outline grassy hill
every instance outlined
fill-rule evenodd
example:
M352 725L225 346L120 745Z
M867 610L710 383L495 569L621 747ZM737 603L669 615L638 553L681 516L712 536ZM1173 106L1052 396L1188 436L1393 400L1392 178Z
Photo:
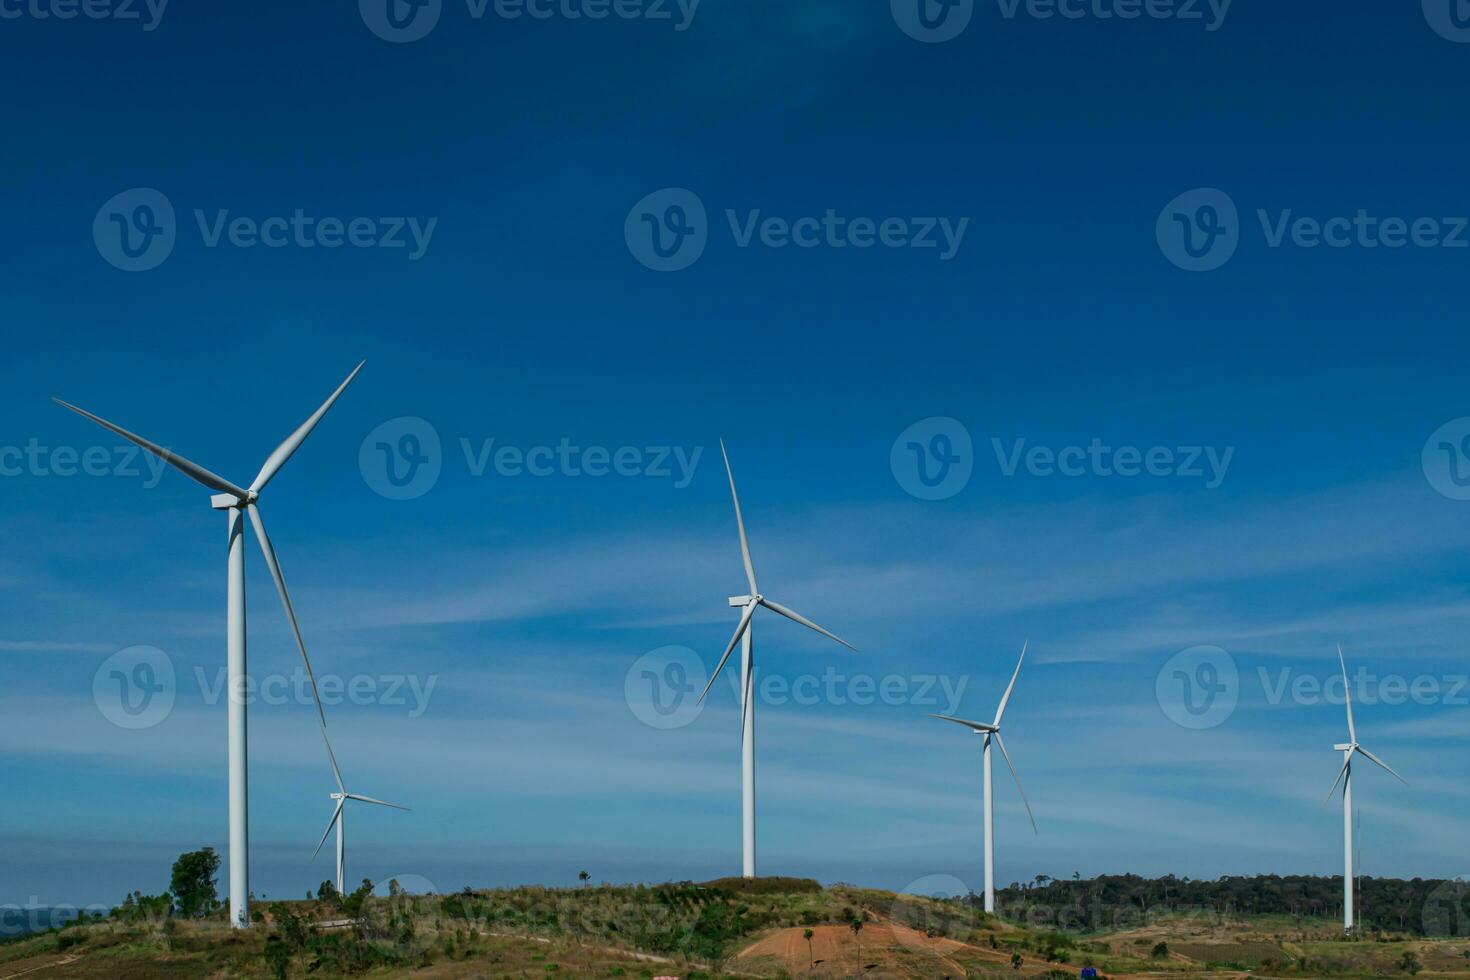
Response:
M1074 934L1023 927L976 911L967 902L943 901L799 879L725 879L701 884L468 890L452 895L365 897L360 906L335 900L284 902L257 908L257 927L243 932L229 930L221 917L189 920L135 913L0 943L0 980L17 976L154 980L297 977L326 978L654 977L787 976L981 977L1062 980L1091 965L1110 978L1387 977L1470 977L1470 943L1386 935L1350 942L1334 936L1329 921L1174 914L1125 931Z

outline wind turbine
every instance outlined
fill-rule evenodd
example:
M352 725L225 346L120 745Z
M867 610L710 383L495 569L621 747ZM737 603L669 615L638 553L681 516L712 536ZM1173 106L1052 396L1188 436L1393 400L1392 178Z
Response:
M984 908L987 913L995 912L994 881L994 857L993 840L994 832L991 747L993 742L999 747L1015 781L1033 827L1033 831L1038 833L1035 820L1016 771L1000 734L1002 719L1016 683L1029 644L1023 643L1023 649L1010 682L1000 702L993 722L988 724L937 714L930 716L965 726L983 738L984 874Z
M757 607L763 607L819 633L856 652L856 648L839 637L792 610L762 595L758 589L747 537L733 475L723 441L721 449L731 490L744 567L750 594L728 598L729 606L742 608L740 619L728 646L700 696L701 703L731 655L737 643L742 643L741 682L742 730L742 805L743 877L752 878L756 876L754 791L754 723L753 684L754 677L752 619Z
M227 645L229 845L229 921L235 929L249 926L248 831L247 715L244 694L247 682L246 617L243 536L243 520L248 517L289 622L309 678L323 730L325 720L312 668L284 579L257 504L261 491L298 449L364 365L360 362L324 403L270 454L249 488L243 488L173 452L81 408L54 397L54 401L135 444L216 493L210 499L214 509L226 511L228 532L226 641Z
M1354 870L1353 853L1354 841L1352 783L1352 763L1354 754L1360 754L1388 772L1402 783L1407 784L1403 778L1383 761L1358 743L1356 734L1351 702L1350 685L1340 644L1338 650L1344 683L1344 691L1350 742L1333 745L1335 750L1343 752L1344 760L1343 765L1327 796L1329 801L1340 782L1343 788L1344 840L1344 933L1352 933L1355 925L1354 912Z
M408 811L408 807L361 795L347 792L325 729L322 733L338 791L330 794L330 798L337 802L331 818L313 855L313 861L317 857L328 835L336 826L336 885L339 895L346 895L345 884L345 865L344 814L345 803L348 799Z

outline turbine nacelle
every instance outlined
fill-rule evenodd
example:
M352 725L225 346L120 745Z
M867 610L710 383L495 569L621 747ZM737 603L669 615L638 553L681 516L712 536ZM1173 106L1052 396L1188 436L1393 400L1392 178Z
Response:
M242 508L256 502L259 498L259 493L255 491L248 491L243 499L230 493L213 494L210 498L212 508L218 510L226 510Z

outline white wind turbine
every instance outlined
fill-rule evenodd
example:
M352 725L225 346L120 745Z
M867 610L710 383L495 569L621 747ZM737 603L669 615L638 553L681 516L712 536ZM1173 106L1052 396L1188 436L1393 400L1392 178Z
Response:
M1349 742L1334 745L1334 749L1343 753L1344 759L1343 766L1327 796L1329 800L1341 782L1343 789L1344 842L1344 930L1348 933L1353 932L1355 926L1354 911L1354 870L1353 851L1354 841L1352 783L1352 763L1354 754L1360 754L1392 775L1402 783L1408 784L1403 778L1383 761L1360 745L1357 740L1351 702L1350 684L1340 644L1338 650L1344 684L1345 701L1349 734Z
M792 610L766 597L759 592L735 484L724 444L721 439L721 448L731 489L744 566L750 594L728 598L731 607L744 607L739 622L730 642L700 697L701 702L730 657L737 643L742 643L741 683L742 729L742 804L743 876L751 879L756 876L754 789L754 718L753 685L754 678L752 618L757 608L763 606L827 637L856 652L856 648L839 637Z
M248 835L247 715L244 695L247 676L243 517L248 517L288 619L310 681L321 726L325 721L310 662L284 579L257 504L260 492L297 450L364 365L360 362L328 399L270 454L249 488L242 488L165 448L59 398L53 400L152 453L198 483L217 492L210 500L215 509L228 511L227 603L226 630L227 638L229 849L229 914L232 927L243 928L250 924L249 900Z
M338 791L330 794L330 798L336 801L336 806L313 855L313 861L317 857L328 835L336 826L336 887L340 895L346 895L345 884L345 864L344 813L345 804L348 799L408 811L408 807L361 795L347 792L330 743L323 728L322 733Z
M962 725L983 737L984 890L984 908L987 913L995 912L994 881L994 855L993 840L994 832L991 747L993 742L999 747L1016 783L1033 828L1037 832L1035 820L1016 771L1000 734L1002 719L1016 683L1026 652L1027 644L1023 643L1023 650L1010 682L1000 702L993 722L988 724L936 714L930 716Z

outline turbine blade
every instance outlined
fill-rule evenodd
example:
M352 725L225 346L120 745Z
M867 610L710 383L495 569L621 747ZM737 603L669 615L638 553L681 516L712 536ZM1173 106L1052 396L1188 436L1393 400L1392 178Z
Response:
M705 697L749 625L752 616L757 605L753 602L745 606L734 634L715 670L711 675L704 690L701 694L699 699L700 703Z
M995 732L993 736L1008 766L1015 781L1033 827L1033 832L1039 835L1039 831L1018 775L999 732Z
M1406 780L1384 762L1371 752L1361 746L1356 746L1356 751L1364 756L1391 774L1402 783L1407 786L1408 784Z
M292 603L272 545L267 533L258 507L253 503L248 503L246 509L255 531L256 537L282 603L301 655L312 689L313 695L319 714L320 722L325 732L325 716L314 675Z
M407 811L411 808L393 803L361 795L355 794L347 793L345 797L363 802L394 808Z
M841 638L792 610L773 601L762 597L760 602L773 611L830 638L857 653L857 649Z
M319 726L324 741L336 784L340 793L346 793L345 786L342 779L338 765L324 726Z
M996 728L992 725L940 714L934 714L930 713L928 717L950 721L968 727L977 732L995 732Z
M128 440L161 459L195 481L208 488L244 499L250 495L245 490L193 462L96 415L53 396L52 400L65 408L93 421L103 427Z
M1339 655L1344 685L1345 701L1348 725L1350 734L1350 742L1356 743L1356 738L1350 691L1350 684L1341 647L1338 643L1337 648Z
M745 675L741 701L742 714L741 724L742 740L744 730L751 707L751 701L753 693L754 671L752 664L752 669Z
M323 834L313 854L313 861L317 857L328 836L340 817L345 801L345 796L338 800L336 806Z
M1023 649L1012 677L1000 703L995 718L994 724L998 729L1014 688L1029 645L1029 639L1023 642Z
M364 361L359 363L323 404L277 447L267 459L250 487L251 491L259 492L264 487L291 457L305 440L342 393L362 369Z
M1339 784L1342 783L1349 770L1350 764L1350 757L1344 762L1343 766L1324 800L1324 804L1332 798L1336 791Z
M743 560L751 595L758 594L758 589L747 537L732 471L722 438L720 443L731 491L739 534Z

